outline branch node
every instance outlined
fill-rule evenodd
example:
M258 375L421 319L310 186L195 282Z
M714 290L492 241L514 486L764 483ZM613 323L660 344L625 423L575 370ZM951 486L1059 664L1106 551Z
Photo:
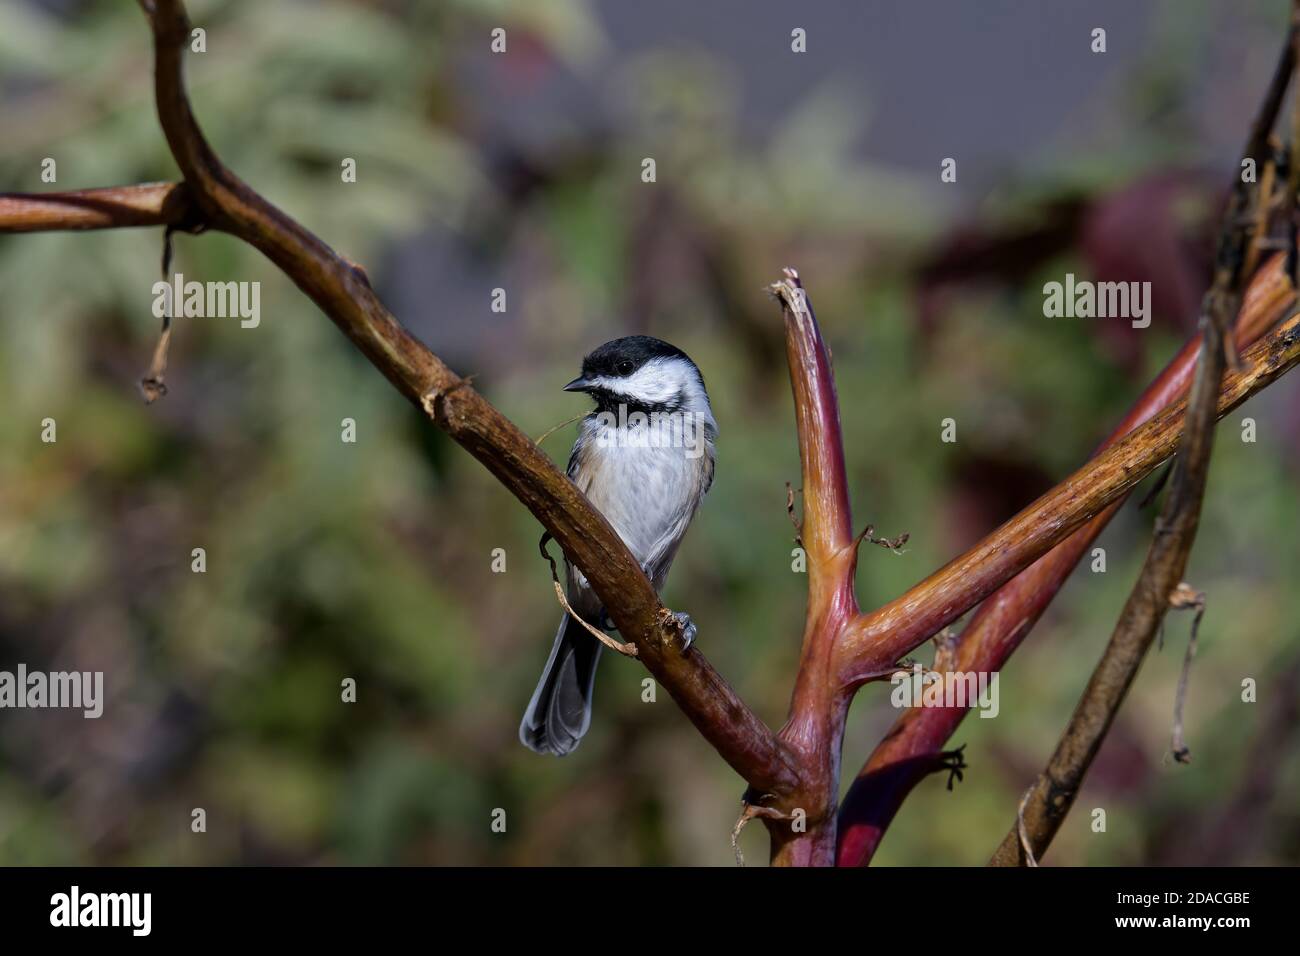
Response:
M421 406L429 417L441 425L447 421L446 412L446 398L456 392L465 388L472 387L475 375L471 374L462 377L452 384L443 388L434 387L425 392L421 399Z
M369 288L371 285L367 271L364 267L345 256L339 256L342 260L363 283Z

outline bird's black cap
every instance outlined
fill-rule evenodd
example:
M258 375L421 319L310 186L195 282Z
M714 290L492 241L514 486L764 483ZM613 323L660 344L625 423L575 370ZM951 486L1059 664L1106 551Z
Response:
M634 335L616 339L602 345L587 355L582 364L582 375L564 387L567 391L583 391L587 383L600 376L623 377L631 374L652 358L679 357L694 365L684 352L667 342L650 336Z

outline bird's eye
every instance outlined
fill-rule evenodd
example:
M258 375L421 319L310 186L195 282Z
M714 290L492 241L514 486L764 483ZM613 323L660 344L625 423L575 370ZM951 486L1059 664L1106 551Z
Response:
M633 362L625 359L619 362L616 367L617 372L621 375L628 375L632 373L635 367Z

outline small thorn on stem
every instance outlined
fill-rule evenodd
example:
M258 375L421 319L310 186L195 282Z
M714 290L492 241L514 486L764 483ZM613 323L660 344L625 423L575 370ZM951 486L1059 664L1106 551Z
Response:
M797 516L795 510L795 491L790 482L786 482L787 496L786 509L791 522L795 530L795 543L800 547L804 547L801 536L802 530L801 522Z
M356 276L369 288L371 285L367 271L363 266L344 256L340 256Z
M904 533L894 538L876 537L874 525L868 525L855 541L855 546L860 545L864 540L876 545L886 548L898 555L905 553L901 550L910 538L910 533Z

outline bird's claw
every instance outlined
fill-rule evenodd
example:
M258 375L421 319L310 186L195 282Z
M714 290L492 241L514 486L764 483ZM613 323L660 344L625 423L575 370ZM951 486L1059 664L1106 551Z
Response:
M685 612L674 612L673 617L679 628L683 641L682 654L686 653L693 644L697 636L698 630L689 614Z

